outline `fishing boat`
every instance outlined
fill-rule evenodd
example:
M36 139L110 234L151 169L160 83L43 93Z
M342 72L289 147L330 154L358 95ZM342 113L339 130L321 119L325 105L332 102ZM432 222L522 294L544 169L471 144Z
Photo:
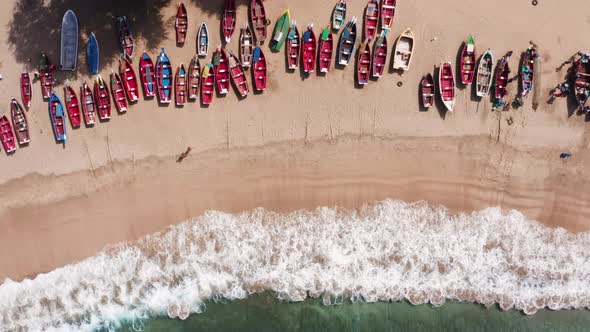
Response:
M267 67L265 55L260 47L255 47L253 55L253 71L252 69L253 77L253 84L256 90L260 92L265 90L267 82Z
M342 26L343 25L346 18L347 7L346 0L339 0L337 4L335 6L332 17L332 29L339 31Z
M94 98L91 90L89 86L84 82L83 83L80 89L80 96L82 103L82 111L84 118L86 126L94 125L96 117L96 112Z
M251 0L250 3L250 12L249 10L251 24L254 31L255 36L257 44L262 44L266 40L267 34L267 21L265 8L262 0Z
M368 39L361 44L357 58L357 80L358 84L363 85L368 84L370 74L371 60L371 50Z
M197 35L197 52L198 56L202 57L206 57L208 53L208 47L209 41L208 30L207 26L205 22L202 22Z
M287 35L289 31L291 19L289 9L286 9L281 15L277 21L275 27L273 34L273 37L270 43L270 47L272 51L276 52L280 51L286 39Z
M508 62L510 56L505 54L502 58L496 68L495 78L494 83L494 93L495 97L498 102L502 101L507 94L507 87L510 75L510 70Z
M333 36L328 25L322 32L319 43L319 69L321 73L325 73L329 72L332 63L333 45Z
M219 46L213 54L213 61L215 78L217 90L219 94L223 95L227 94L229 90L230 80L229 66L227 54L225 50L220 47Z
M78 52L78 22L76 16L72 10L68 10L63 16L61 30L61 53L60 62L61 70L68 70L72 71L76 69Z
M433 105L435 96L435 85L433 77L430 73L423 77L421 81L421 85L420 89L421 93L423 107L427 109Z
M94 86L94 96L96 105L100 120L109 120L111 116L111 110L110 97L108 89L106 84L100 75L97 75Z
M6 154L13 153L16 149L16 144L14 134L12 128L8 119L6 115L3 115L0 119L0 139L5 150Z
M250 67L251 63L252 54L254 47L253 37L250 29L247 25L241 29L240 34L240 55L241 65L245 68Z
M94 34L95 33L90 33L90 38L87 44L86 55L89 72L91 74L98 74L99 70L99 47L98 42Z
M395 14L396 8L396 0L381 0L380 14L381 22L381 26L382 30L387 30L391 29L391 28Z
M230 70L232 80L241 97L243 98L247 96L250 92L249 88L244 69L240 64L240 62L236 55L229 51L228 54Z
M54 82L53 73L56 67L50 63L48 58L44 52L41 52L41 55L38 68L43 99L48 100L53 90Z
M372 77L377 78L382 77L384 70L386 66L386 62L388 49L388 45L386 35L387 30L383 30L381 34L376 40L374 44L372 64Z
M492 52L489 48L482 56L480 60L476 77L476 95L480 97L486 97L489 93L493 77L493 56Z
M176 72L175 77L175 100L176 106L181 106L185 104L187 99L187 73L185 68L183 64L181 63Z
M297 69L299 64L300 44L300 37L298 29L295 21L293 21L287 37L287 55L288 69L293 70Z
M74 90L67 79L64 85L64 92L65 102L66 108L70 122L73 128L79 128L82 122L79 102Z
M222 20L222 27L223 33L226 43L229 43L234 32L236 23L236 5L235 0L225 0L224 9Z
M404 30L396 42L394 54L393 69L408 71L410 67L414 48L414 35L411 29L407 28L408 29Z
M372 40L375 38L377 32L379 19L379 11L378 0L369 0L368 4L365 11L364 31L365 35L365 39Z
M127 58L119 60L119 73L122 80L126 95L130 103L136 103L139 99L139 86L135 72L131 63Z
M19 103L16 99L12 98L11 105L11 114L13 127L16 139L19 145L24 145L30 142L30 132L25 112Z
M207 63L204 67L201 76L201 103L204 105L210 105L212 102L214 96L215 84L214 71L214 67L212 63Z
M118 112L123 113L127 111L127 101L123 84L121 78L118 73L112 72L110 75L110 88L114 103Z
M344 28L339 40L338 51L338 63L345 66L349 64L350 60L353 56L356 40L357 32L356 17L354 17L347 24Z
M520 69L521 92L521 96L525 97L531 92L533 87L534 73L534 60L536 53L534 46L530 46L524 53L522 57L522 61Z
M117 29L118 31L120 45L124 55L130 59L133 55L134 51L134 40L128 24L126 16L120 16L116 18Z
M302 40L302 47L301 52L303 69L305 73L310 73L315 70L316 58L317 42L315 34L313 30L313 24L309 24L307 30L303 33Z
M461 75L461 82L464 86L472 83L474 77L476 66L476 50L474 42L473 36L470 36L467 42L464 43L463 48L461 52L460 69Z
M48 108L50 118L56 142L67 142L66 134L65 115L63 105L61 101L56 94L52 92L49 99Z
M193 100L198 98L199 89L201 76L201 71L198 56L194 56L190 63L188 73L188 79L187 83L188 89L188 98Z
M144 92L146 97L151 97L155 96L155 72L153 62L149 55L145 52L143 52L139 65L140 71L140 77Z
M186 8L183 2L179 2L175 21L176 39L177 44L181 46L185 43L188 26L188 17Z
M444 62L439 68L439 90L441 97L443 103L447 109L452 113L454 108L455 102L455 80L453 72L452 64L449 62Z
M21 92L21 96L23 103L23 105L27 108L29 108L31 104L32 94L32 89L30 76L27 72L23 72L22 74L21 72L20 82Z
M159 102L163 104L170 103L172 94L172 68L171 63L168 57L165 53L163 47L157 60L156 65L155 76Z
M574 63L575 74L574 87L575 96L579 106L580 111L584 111L588 112L588 107L587 109L586 104L590 95L590 55L586 54L581 54L579 59Z

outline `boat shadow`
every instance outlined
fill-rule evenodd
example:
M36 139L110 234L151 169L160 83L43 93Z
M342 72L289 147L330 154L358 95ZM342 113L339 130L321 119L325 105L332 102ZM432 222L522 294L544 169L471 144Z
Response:
M8 25L8 44L14 51L15 57L17 62L26 64L27 70L33 70L36 66L39 53L43 50L54 64L59 64L60 55L61 23L64 13L68 10L73 10L77 16L79 33L78 46L78 68L81 69L86 66L85 55L86 43L91 32L95 33L100 45L100 55L99 60L100 70L111 65L118 59L113 55L121 53L114 18L119 15L126 15L130 23L131 29L135 39L140 38L146 40L147 49L155 49L167 36L161 32L167 29L161 9L169 4L171 0L153 0L143 2L142 10L138 10L138 1L117 1L113 0L93 1L66 0L49 2L30 0L16 0L13 9L12 18ZM67 77L77 77L67 74L63 74ZM208 3L213 1L201 1Z

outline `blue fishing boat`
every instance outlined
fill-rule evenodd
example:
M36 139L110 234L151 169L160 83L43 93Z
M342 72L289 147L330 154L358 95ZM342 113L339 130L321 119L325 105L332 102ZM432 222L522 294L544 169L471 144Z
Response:
M156 65L156 78L158 94L159 102L162 103L170 103L171 99L172 81L172 68L171 63L168 57L165 53L163 47L157 60Z
M98 74L99 70L99 47L98 42L94 34L95 33L91 33L90 38L87 45L87 61L90 73L91 74Z
M78 40L78 22L76 16L72 10L68 10L63 17L61 32L61 51L60 64L62 70L70 70L72 71L76 69L77 62Z
M349 22L348 22L343 31L339 41L338 52L338 63L344 66L348 65L350 61L353 56L357 37L357 32L356 17L352 17L354 18Z
M63 104L56 94L53 91L49 98L48 108L52 126L56 141L59 142L66 142L66 135L65 116Z

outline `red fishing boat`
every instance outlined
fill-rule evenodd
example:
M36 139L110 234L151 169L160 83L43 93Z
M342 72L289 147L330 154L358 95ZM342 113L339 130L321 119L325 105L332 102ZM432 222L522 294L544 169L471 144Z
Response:
M111 110L110 97L108 89L106 84L99 74L97 76L94 86L94 95L97 108L100 120L109 120L111 116Z
M236 7L235 0L225 0L224 10L222 20L222 27L223 33L226 43L229 43L234 32L236 23Z
M388 45L385 33L382 33L376 40L374 44L373 56L372 67L372 76L376 78L382 77L384 70L386 66L386 62L388 49Z
M294 70L298 68L300 49L300 37L298 29L295 21L293 21L287 36L287 41L286 45L287 49L287 57L288 67L290 70Z
M48 100L53 90L54 82L53 73L55 66L50 64L46 54L42 51L41 57L38 68L43 99Z
M94 125L96 116L96 111L95 107L94 98L91 90L87 84L84 81L81 87L80 91L82 110L84 116L85 124L88 126Z
M136 75L132 65L127 58L119 61L119 73L123 83L128 100L132 103L137 102L139 98L138 84Z
M254 32L255 37L258 44L262 44L265 40L267 36L267 30L266 23L267 19L264 5L262 0L251 0L250 5L250 18Z
M70 122L73 128L79 128L82 122L79 102L74 90L69 83L70 82L66 80L64 87L64 94L65 98L66 108Z
M305 73L310 73L315 70L316 56L317 42L315 34L313 30L313 24L309 24L307 28L306 32L304 32L302 39L302 53L301 51L303 69Z
M574 90L575 96L579 106L579 110L582 111L588 112L588 107L586 104L590 95L590 55L579 52L579 59L574 62L575 75L574 86Z
M327 73L331 67L333 50L334 49L333 40L333 36L328 25L323 31L320 37L319 46L319 69L321 73Z
M27 120L25 113L23 109L16 99L12 98L11 105L11 112L12 122L17 141L19 145L24 145L30 142L29 128Z
M382 30L392 29L391 28L395 14L396 6L396 0L381 0L380 14L381 22L381 26Z
M379 15L379 10L377 0L370 0L366 8L365 17L365 39L371 40L375 38L377 31L378 27Z
M113 71L110 75L110 88L114 103L118 112L123 113L127 111L127 101L122 81L119 75Z
M134 40L129 27L126 16L120 16L116 18L117 28L119 35L120 46L123 51L125 57L130 58L133 56L134 48Z
M497 101L502 101L505 96L506 96L507 92L507 87L509 79L510 74L510 70L508 62L510 56L505 54L499 62L496 71L495 75L494 90L494 95Z
M189 66L187 87L188 85L188 98L193 100L198 98L199 89L200 83L200 75L201 73L200 64L197 56L194 56Z
M230 51L228 53L229 58L229 62L231 77L234 84L239 93L242 98L246 97L249 93L249 88L244 69L240 64L238 57Z
M140 73L141 81L143 86L145 97L155 97L155 68L152 60L146 52L144 52L141 57L139 65L140 69Z
M176 40L178 45L183 45L186 39L187 30L188 26L188 18L186 9L184 4L180 1L178 8L175 22L176 36Z
M360 47L357 59L357 78L358 84L363 85L368 84L370 72L371 58L371 49L368 40L365 40Z
M5 115L0 118L0 140L1 140L6 153L13 153L16 149L16 143L13 131L9 121L6 115Z
M255 47L253 55L253 62L252 71L254 86L257 91L264 91L266 87L267 79L267 68L265 56L260 47Z
M28 72L23 72L20 79L21 93L23 104L26 108L29 108L31 104L32 95L32 91L31 80L29 75Z
M442 63L439 69L439 90L443 103L450 112L454 112L453 111L455 104L455 80L452 66L450 62Z
M213 60L215 79L218 93L223 95L228 93L230 82L229 64L228 61L227 52L219 46L213 54Z
M434 101L435 92L435 88L433 76L430 73L428 74L422 78L421 83L421 91L422 103L424 107L425 108L429 109L428 108L433 105Z
M181 63L180 67L178 67L175 76L175 102L177 106L181 106L186 103L187 95L187 73L183 64Z
M474 41L472 36L470 36L467 42L464 44L461 55L460 69L461 73L461 81L463 85L467 85L472 83L474 77L476 65L476 51Z
M211 105L214 95L215 84L214 67L212 63L207 63L204 67L201 76L201 103L204 105Z

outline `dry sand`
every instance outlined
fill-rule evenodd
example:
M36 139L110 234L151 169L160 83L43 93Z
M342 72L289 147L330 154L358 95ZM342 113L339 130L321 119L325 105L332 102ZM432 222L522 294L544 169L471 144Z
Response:
M183 108L159 107L154 100L142 100L123 115L114 115L110 122L70 131L66 147L54 143L45 102L41 101L39 83L35 82L33 105L28 114L32 129L32 143L11 156L0 155L0 277L23 278L90 256L108 244L133 240L211 209L238 211L261 206L280 211L329 205L355 207L379 199L426 200L461 212L493 206L523 211L529 218L574 231L588 231L590 210L588 174L590 135L584 117L569 113L567 100L561 99L550 105L543 102L536 112L528 105L516 111L492 113L490 99L479 101L472 96L470 87L458 91L456 113L445 114L439 104L425 113L419 108L418 84L421 77L443 61L456 61L461 43L472 32L479 52L491 47L497 59L511 49L516 52L509 65L515 75L520 54L532 39L539 45L543 68L542 84L543 96L563 79L567 69L554 70L574 53L588 45L586 35L572 31L590 31L590 17L576 6L586 6L583 0L570 0L567 7L556 1L541 1L534 8L529 0L486 2L448 0L443 2L421 1L400 1L393 31L388 34L390 46L405 27L412 27L418 41L410 72L405 74L391 73L361 89L354 88L354 66L333 70L325 77L313 76L303 79L298 73L285 73L284 52L272 54L266 45L262 46L270 65L268 89L261 95L252 95L240 101L233 92L223 98L216 98L209 109L190 103ZM160 12L167 39L155 44L142 27L148 43L139 35L134 64L145 47L154 55L164 46L174 66L188 62L195 52L194 39L200 20L206 20L212 32L212 48L219 43L218 26L223 1L189 2L189 36L184 48L175 47L173 26L176 3L166 4ZM14 20L22 20L22 13L13 17L16 0L2 3L0 42L8 49L0 54L2 76L0 96L7 108L11 96L19 96L18 79L27 51L35 63L41 48L20 49L22 45L46 44L43 27L23 43L13 41ZM301 1L273 0L265 4L273 22L288 4L301 29L313 22L317 31L328 22L335 0ZM101 16L87 13L74 1L83 40L80 45L80 76L69 78L77 88L82 80L91 81L84 68L86 23ZM49 54L58 63L59 29L62 12L50 17L51 29L57 29ZM348 17L362 17L365 1L350 1ZM190 145L194 152L183 164L175 163L175 156ZM238 28L247 22L245 1L239 2ZM101 45L113 43L115 33L98 38ZM573 151L574 157L564 161L558 158L562 151ZM238 30L228 48L237 51ZM113 67L110 63L101 69L106 78ZM102 54L104 64L118 55ZM517 87L516 81L509 86L513 97ZM136 27L147 22L132 22Z

